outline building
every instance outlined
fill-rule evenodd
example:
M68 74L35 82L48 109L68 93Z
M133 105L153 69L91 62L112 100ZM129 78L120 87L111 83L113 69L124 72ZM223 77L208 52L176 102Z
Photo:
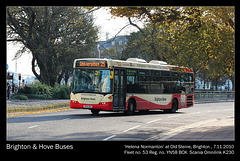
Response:
M96 57L101 58L118 59L120 59L122 55L121 55L123 50L125 47L127 43L127 39L128 40L126 35L120 35L113 38L109 39L108 40L108 35L106 41L99 41L99 43L97 47Z
M212 82L208 81L203 82L205 81L203 80L199 77L196 77L195 80L195 90L230 90L230 91L235 89L233 89L233 84L231 80L229 79L225 80L225 83L221 84L223 85L218 85L217 89L216 88ZM205 82L205 86L204 84Z

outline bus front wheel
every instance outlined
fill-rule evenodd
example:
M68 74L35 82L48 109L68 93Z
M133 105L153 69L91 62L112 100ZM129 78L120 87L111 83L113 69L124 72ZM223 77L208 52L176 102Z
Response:
M130 115L134 114L135 110L135 104L133 100L130 100L128 104L127 112L126 110L125 113L126 115Z
M101 110L95 109L91 109L91 113L94 115L97 115L100 111Z

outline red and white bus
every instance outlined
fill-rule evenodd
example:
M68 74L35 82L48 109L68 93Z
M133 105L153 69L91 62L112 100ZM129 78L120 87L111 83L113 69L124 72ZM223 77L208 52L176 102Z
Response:
M86 58L84 59L76 59L73 64L74 69L72 89L70 101L70 107L77 109L90 109L93 114L97 114L101 111L123 111L127 114L131 115L136 111L145 111L159 109L169 112L176 112L178 109L192 107L194 104L194 80L193 71L185 67L180 67L172 65L167 65L167 63L162 61L153 60L148 63L145 60L136 58L130 58L125 61L119 60L92 58Z

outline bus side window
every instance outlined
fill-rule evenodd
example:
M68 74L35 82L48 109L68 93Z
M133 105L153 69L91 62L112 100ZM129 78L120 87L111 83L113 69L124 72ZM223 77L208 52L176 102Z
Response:
M161 82L163 86L163 93L170 93L170 82L168 81L171 81L170 72L171 71L161 71Z
M128 69L127 72L127 93L139 93L138 88L138 77L137 70L132 69Z
M162 85L160 81L161 80L160 75L161 77L160 71L154 70L152 70L150 74L150 76L149 80L152 82L150 82L149 91L148 89L149 93L154 94L162 94L163 92L163 87L160 85Z
M139 70L139 91L142 93L149 93L150 79L149 71L147 70Z

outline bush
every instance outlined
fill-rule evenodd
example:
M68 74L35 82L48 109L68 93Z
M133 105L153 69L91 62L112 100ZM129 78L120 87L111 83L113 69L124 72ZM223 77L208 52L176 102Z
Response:
M53 89L52 90L52 98L57 99L69 99L70 91L70 87L69 87L66 85L60 85L56 83Z
M52 87L50 86L48 86L39 82L37 83L35 83L35 84L31 86L32 90L32 93L35 94L46 94L51 95L52 93L51 94Z
M33 94L26 94L26 96L30 99L47 99L47 96L42 94L41 95Z
M26 86L24 87L19 89L18 92L19 93L29 94L33 93L32 88L30 86Z
M70 92L70 87L69 87L66 85L61 85L57 83L56 83L54 87L48 86L39 82L35 84L30 86L26 86L18 90L18 94L23 94L27 95L28 98L33 99L65 99L69 99Z
M24 91L24 88L20 88L20 90L19 88L17 93L24 93L25 89Z
M12 99L26 100L28 100L28 97L24 95L15 95L11 97L13 98Z

